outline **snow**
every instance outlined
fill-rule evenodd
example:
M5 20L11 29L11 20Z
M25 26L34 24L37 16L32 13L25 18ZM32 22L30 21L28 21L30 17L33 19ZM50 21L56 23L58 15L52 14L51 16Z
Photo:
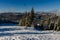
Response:
M49 31L48 30L46 31L39 31L35 30L32 26L31 29L29 26L28 28L17 26L1 26L0 29L0 36L0 40L60 40L60 31L56 32L58 31L54 31L53 33L53 30ZM8 31L4 30L6 31L1 31L1 30L5 29L8 29L11 28L14 30L6 30ZM31 33L31 34L30 35L30 33Z
M59 34L22 34L18 35L8 36L0 37L0 40L60 40L60 38Z

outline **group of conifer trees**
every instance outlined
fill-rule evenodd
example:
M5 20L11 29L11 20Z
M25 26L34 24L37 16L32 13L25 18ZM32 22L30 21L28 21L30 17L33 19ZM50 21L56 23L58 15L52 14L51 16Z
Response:
M34 18L34 9L32 8L31 12L27 13L26 11L26 15L22 16L21 25L22 26L31 26L32 22L33 24Z
M35 16L34 15L34 9L32 8L31 12L27 13L26 11L26 15L22 16L21 22L21 26L24 26L31 27L31 25L34 21ZM52 30L60 30L60 19L59 19L55 18L54 20L58 19L57 20L59 21L57 21L57 25L51 28L53 28ZM49 18L47 22L49 23L47 24L48 26L47 26L49 30L51 29L50 21L52 19ZM41 25L44 25L44 21L43 24ZM50 26L49 26L49 25L50 25Z

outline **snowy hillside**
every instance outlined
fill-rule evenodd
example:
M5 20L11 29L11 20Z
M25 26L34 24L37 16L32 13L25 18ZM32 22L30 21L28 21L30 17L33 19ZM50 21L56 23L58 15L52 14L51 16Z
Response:
M20 34L20 35L8 36L0 37L0 40L60 40L59 36L60 38L60 35L58 34Z
M29 28L31 27L25 28L27 27L14 26L0 26L0 40L60 40L59 36L60 38L60 32L59 32L53 31L55 32L51 31L38 31L33 28L34 27Z

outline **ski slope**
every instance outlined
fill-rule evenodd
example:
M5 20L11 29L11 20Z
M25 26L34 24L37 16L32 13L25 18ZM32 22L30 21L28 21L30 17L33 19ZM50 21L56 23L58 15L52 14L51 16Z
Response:
M60 32L54 31L55 32L51 31L39 31L35 30L32 26L31 29L29 26L28 28L21 26L0 26L0 40L60 40Z

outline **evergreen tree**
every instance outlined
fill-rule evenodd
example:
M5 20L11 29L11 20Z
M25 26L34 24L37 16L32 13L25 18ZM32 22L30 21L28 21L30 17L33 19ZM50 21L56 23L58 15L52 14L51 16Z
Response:
M60 29L60 20L59 18L58 23L57 30L60 30L59 27Z
M47 29L50 29L50 17L48 20L48 26L49 28Z
M31 26L31 25L34 20L34 9L32 7L31 13L29 13L25 12L26 15L22 16L22 20L21 25L24 26Z
M34 19L34 9L32 7L31 13L29 15L29 24L31 25L33 23Z
M31 14L31 20L33 23L34 17L34 9L32 7Z

